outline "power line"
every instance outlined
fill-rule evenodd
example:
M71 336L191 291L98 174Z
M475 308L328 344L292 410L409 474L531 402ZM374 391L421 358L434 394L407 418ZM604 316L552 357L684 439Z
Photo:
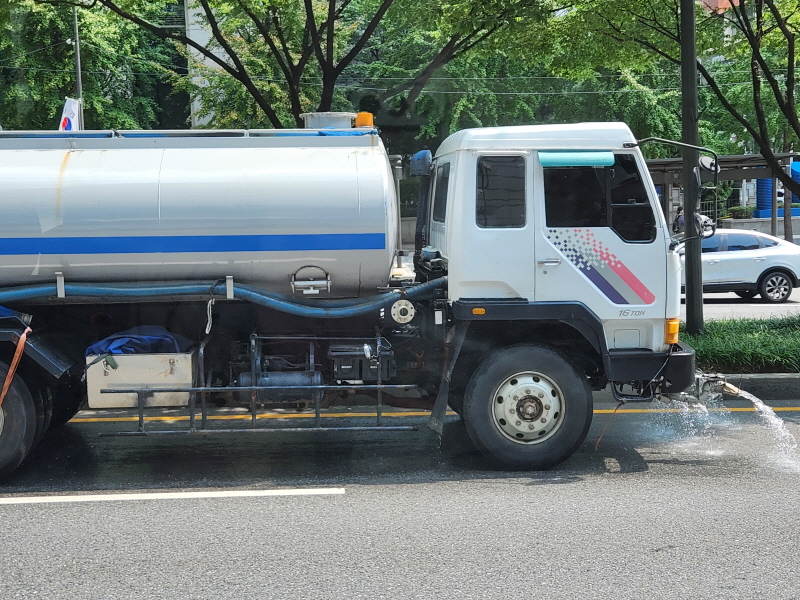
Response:
M27 56L49 49L63 45L68 43L65 40L64 42L60 42L46 46L33 50L23 53L12 56L6 59L0 60L0 64L13 61L19 58Z
M0 69L23 71L48 72L53 73L74 73L74 71L70 69L49 69L33 67L20 67L0 66ZM115 73L123 73L127 75L133 75L154 76L163 77L170 73L164 72L154 73L116 70ZM81 73L89 75L107 75L111 70L106 71L90 71L82 70Z
M514 91L508 92L457 90L429 90L423 89L421 93L431 95L498 95L535 96L564 95L572 95L579 94L584 95L607 94L634 93L669 92L680 91L680 87L669 87L667 88L627 89L615 90L573 90L538 92ZM5 66L0 69L60 73L71 73L71 70L61 69L48 69L32 67L11 67ZM383 88L363 86L350 86L345 85L341 86L364 91L371 91L386 92L389 88ZM169 73L161 72L156 73L146 72L126 71L124 74L163 77ZM718 83L722 87L752 84L751 80L738 82ZM280 79L256 76L251 79L262 81L281 83ZM107 75L109 71L81 71L86 75ZM706 85L700 85L701 89L711 89ZM180 74L180 76L199 76L203 75L192 75Z
M572 79L561 76L512 76L490 77L469 77L449 76L447 77L431 77L429 81L473 80L477 81L496 80L558 80L573 81ZM413 79L413 76L403 77L344 75L342 77L346 79L369 80L404 81ZM636 78L641 77L680 77L680 73L639 73L632 75ZM734 71L721 71L711 72L712 75L725 74L748 74L752 71L746 70L738 70ZM600 75L598 74L586 79L589 80L624 77L622 75ZM784 68L773 69L774 72L780 72L788 70ZM321 77L317 77L314 79L321 79Z

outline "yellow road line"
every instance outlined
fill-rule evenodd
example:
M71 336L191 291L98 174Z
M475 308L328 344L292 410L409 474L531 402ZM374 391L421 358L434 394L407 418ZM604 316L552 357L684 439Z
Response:
M138 421L138 417L83 417L71 419L70 423L111 422L133 422ZM281 419L314 418L314 413L265 413L257 415L257 419ZM323 413L320 417L327 418L370 417L376 418L378 413ZM390 417L429 416L431 411L410 411L406 412L384 412L381 416ZM207 420L251 420L253 415L247 414L238 415L209 415ZM183 415L174 416L146 416L144 421L188 421L190 417ZM457 414L448 410L448 415ZM195 418L200 421L200 415Z
M676 413L683 412L682 409L671 408L663 409L632 409L594 409L593 414L602 414L625 413L632 414L655 413ZM130 422L137 422L139 417L80 417L71 419L70 423ZM257 415L257 419L301 419L314 418L314 413L265 413ZM377 413L356 412L352 413L323 413L320 417L327 418L377 417ZM381 415L387 417L426 417L430 415L430 411L409 411L407 412L386 412ZM146 416L144 420L150 422L165 421L188 421L190 417L183 415L174 416ZM251 420L252 416L248 413L238 415L209 415L207 420ZM754 407L732 407L730 408L710 408L709 412L755 412ZM771 407L776 412L800 412L800 407ZM455 412L447 411L447 415L455 415ZM697 408L689 410L695 412ZM195 419L200 420L199 416Z

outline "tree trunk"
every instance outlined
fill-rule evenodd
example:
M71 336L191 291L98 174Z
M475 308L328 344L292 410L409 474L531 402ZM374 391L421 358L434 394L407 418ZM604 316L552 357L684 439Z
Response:
M319 104L317 110L319 112L327 112L331 110L335 89L337 78L335 71L331 71L323 74L322 91Z

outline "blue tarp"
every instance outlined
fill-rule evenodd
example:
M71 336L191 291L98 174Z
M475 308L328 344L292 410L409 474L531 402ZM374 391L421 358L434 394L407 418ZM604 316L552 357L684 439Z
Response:
M177 334L171 333L161 326L140 326L114 334L88 347L85 356L107 354L134 354L157 353L179 353L188 351L193 344L191 340Z
M18 316L19 312L18 314L17 312L0 305L0 318L7 317L14 317Z
M330 129L332 130L318 130L317 135L322 136L338 137L359 136L377 134L377 129L364 129L342 130Z

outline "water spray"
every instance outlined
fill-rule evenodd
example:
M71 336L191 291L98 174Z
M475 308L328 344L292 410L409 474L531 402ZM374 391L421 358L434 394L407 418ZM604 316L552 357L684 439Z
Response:
M726 381L723 375L719 374L707 374L697 371L694 384L684 392L668 394L660 394L658 398L665 402L675 401L693 404L701 404L705 405L710 400L724 392L739 395L740 390Z

